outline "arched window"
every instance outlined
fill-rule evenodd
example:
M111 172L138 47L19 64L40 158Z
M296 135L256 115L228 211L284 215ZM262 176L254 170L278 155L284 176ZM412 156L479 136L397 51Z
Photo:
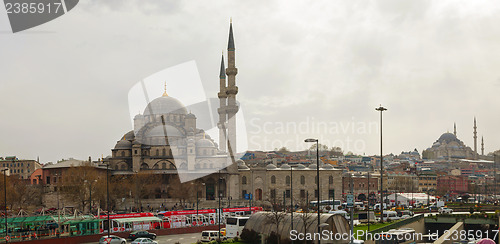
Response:
M127 168L127 166L124 162L121 166L121 170L126 170Z
M319 177L315 176L315 183L317 186L318 182L318 178Z
M246 176L243 176L242 179L242 184L245 185L247 184L247 180Z
M290 176L286 176L286 185L290 185Z
M160 150L156 149L156 156L159 156L159 151Z
M125 151L122 151L121 154L122 157L126 156L125 155Z
M166 156L166 151L165 147L162 151L162 155L165 156Z
M273 174L273 176L271 176L271 184L276 184L276 178Z
M302 185L305 185L305 176L302 175L300 178L300 181Z
M329 176L329 184L333 184L333 176Z
M166 169L166 163L162 163L162 169Z

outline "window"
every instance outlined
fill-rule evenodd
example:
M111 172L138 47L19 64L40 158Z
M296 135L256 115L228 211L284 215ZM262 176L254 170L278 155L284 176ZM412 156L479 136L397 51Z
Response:
M125 156L125 152L123 150L121 153L122 158L123 157Z
M329 198L332 199L334 198L334 195L335 191L336 190L333 189L329 190Z
M135 150L134 153L137 154L137 150Z
M166 163L162 163L162 169L166 169L167 167L166 168ZM198 165L198 164L197 163L197 165Z
M329 184L333 184L333 176L329 176Z
M276 184L276 178L273 174L273 176L271 176L271 184Z
M306 193L305 190L300 190L300 196L301 198L305 198L306 197Z
M305 176L302 175L300 178L300 181L302 185L305 185Z
M47 184L51 184L50 180L50 176L47 176L46 179Z
M245 185L247 184L247 180L246 176L243 176L242 179L242 184Z
M165 156L166 156L166 149L163 149L162 151L162 155Z
M318 178L319 177L315 176L315 184L318 184Z
M289 186L290 184L290 176L286 176L286 185Z
M160 150L156 149L156 156L159 156L159 151Z
M290 190L286 190L285 193L286 198L290 198L290 194L291 194Z

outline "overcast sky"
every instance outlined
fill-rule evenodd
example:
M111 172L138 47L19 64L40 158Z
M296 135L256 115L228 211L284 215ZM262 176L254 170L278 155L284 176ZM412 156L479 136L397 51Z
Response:
M473 148L472 128L474 115L478 118L478 137L484 136L486 153L500 149L499 125L500 119L498 96L500 89L500 5L495 1L304 1L191 1L83 0L72 10L52 22L12 35L5 9L0 9L0 104L0 155L34 159L39 156L42 163L70 157L83 159L109 155L117 140L131 129L128 107L128 91L140 80L166 68L192 60L196 61L207 97L215 97L218 90L218 76L221 51L226 49L230 16L233 20L236 54L238 98L244 108L250 149L270 150L284 145L293 150L301 150L309 146L302 141L307 137L320 138L320 143L341 146L346 151L370 155L379 152L379 113L374 110L380 104L389 109L384 114L384 153L427 149L443 132L453 132L453 122L457 123L458 137Z

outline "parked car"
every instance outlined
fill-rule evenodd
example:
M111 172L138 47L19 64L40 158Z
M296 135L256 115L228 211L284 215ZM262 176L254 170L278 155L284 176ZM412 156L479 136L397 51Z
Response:
M138 238L136 239L132 242L130 243L133 244L157 244L159 243L149 238Z
M151 233L146 231L135 231L130 233L128 238L131 240L134 240L138 238L145 238L156 239L156 235L155 233Z
M222 236L226 236L226 228L221 228L220 233L221 231Z
M217 231L202 231L201 236L201 241L204 242L208 242L212 241L217 240L218 237L217 237L219 233L220 237L220 239L225 240L226 238L227 237L223 237L221 233L220 235L219 232Z
M454 211L451 209L446 207L442 207L437 211L441 214L450 214Z
M108 235L104 235L106 236L101 237L99 241L99 244L108 244L106 243L113 244L126 244L127 242L127 240L118 236L112 235L109 236L110 240L111 239L108 243L106 240L108 237Z

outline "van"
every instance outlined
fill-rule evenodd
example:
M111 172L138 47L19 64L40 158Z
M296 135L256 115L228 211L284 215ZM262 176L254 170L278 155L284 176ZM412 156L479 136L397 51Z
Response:
M350 216L347 212L342 210L337 210L339 211L330 211L327 213L332 214L338 214L342 216L348 220L350 220Z
M399 218L396 211L383 211L383 220L385 221L389 220L393 221L391 220L396 220L400 219L400 216Z
M202 231L201 236L201 241L204 242L208 242L213 241L218 239L218 236L219 232L217 231ZM221 235L220 234L220 239L225 240L226 238Z

